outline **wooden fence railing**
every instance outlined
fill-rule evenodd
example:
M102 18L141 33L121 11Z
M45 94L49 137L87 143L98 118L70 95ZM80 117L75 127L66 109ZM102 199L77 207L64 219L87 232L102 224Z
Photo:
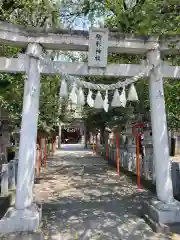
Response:
M37 154L36 165L36 177L39 177L41 169L41 167L47 168L47 159L49 156L53 156L56 150L56 140L52 138L43 137L39 137L37 144Z
M15 159L11 160L8 164L3 158L4 157L3 152L0 156L0 166L0 196L3 197L8 196L10 190L12 190L16 188L17 180L18 160L18 154L16 154ZM42 137L40 140L40 144L37 144L37 150L36 169L36 176L34 177L38 177L40 173L41 169L42 166L46 168L47 162L47 157L52 156L54 155L56 148L56 141ZM18 153L18 148L16 150ZM44 145L43 143L44 140Z

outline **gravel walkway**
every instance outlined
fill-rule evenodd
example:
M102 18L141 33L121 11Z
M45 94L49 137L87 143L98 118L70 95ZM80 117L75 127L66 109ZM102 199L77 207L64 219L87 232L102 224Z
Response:
M107 165L106 161L101 158L94 155L89 151L78 150L76 151L67 150L61 151L57 151L56 155L48 161L47 169L42 171L41 176L40 183L35 185L35 192L36 200L43 205L43 217L41 230L44 232L44 238L51 240L73 240L77 239L82 240L122 240L161 239L171 239L166 236L154 233L148 225L138 215L141 204L141 202L150 197L150 193L144 190L142 193L138 193L137 188L125 175L121 175L119 179L114 169Z

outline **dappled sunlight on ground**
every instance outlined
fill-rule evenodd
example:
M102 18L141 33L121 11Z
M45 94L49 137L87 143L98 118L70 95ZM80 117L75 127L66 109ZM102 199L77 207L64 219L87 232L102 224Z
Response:
M150 227L139 216L139 210L141 206L141 202L151 197L150 193L144 190L139 194L137 188L125 175L121 175L119 180L114 169L107 165L106 161L99 157L95 156L90 152L85 151L75 152L61 151L49 160L47 170L42 170L40 184L36 184L35 189L35 193L37 201L43 203L43 213L42 230L45 235L45 239L70 240L78 239L85 240L115 240L126 239L130 240L153 239L168 239L168 237L163 235L153 233Z

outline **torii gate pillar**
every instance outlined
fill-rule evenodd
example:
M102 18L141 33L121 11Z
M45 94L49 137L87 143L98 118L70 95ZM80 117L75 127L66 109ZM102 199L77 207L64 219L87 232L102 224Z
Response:
M163 77L161 71L161 61L160 52L158 48L153 50L148 51L147 56L148 64L156 66L150 73L149 80L149 94L150 100L151 118L152 130L153 148L155 168L156 183L156 187L157 199L147 203L145 203L145 214L149 215L150 218L156 222L164 224L178 222L180 222L180 203L174 200L173 193L171 174L171 168L169 154L169 146L168 141L167 126L164 95L163 81Z
M33 202L33 188L35 171L36 151L37 126L38 120L39 103L40 87L40 56L42 52L42 48L37 44L29 44L27 50L27 69L27 73L28 79L25 80L24 93L23 104L22 119L20 137L19 159L18 166L17 186L16 191L16 199L15 208L9 210L7 214L0 221L0 232L4 233L26 231L30 232L38 229L40 222L41 215L41 211L39 207Z
M149 61L149 64L153 64L158 67L153 69L150 73L149 80L149 96L150 100L151 118L152 132L153 146L155 166L156 184L157 197L161 201L165 203L169 203L173 201L173 192L171 176L170 167L169 152L169 148L167 130L167 126L165 106L164 95L163 79L161 71L161 62L160 51L158 49L147 52L147 57Z

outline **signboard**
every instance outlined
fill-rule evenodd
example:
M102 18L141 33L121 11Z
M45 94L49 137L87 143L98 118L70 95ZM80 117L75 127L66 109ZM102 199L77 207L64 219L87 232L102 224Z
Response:
M100 67L104 68L107 66L108 48L108 30L106 29L92 29L90 32L89 38L89 42L88 61L88 66L91 67Z

